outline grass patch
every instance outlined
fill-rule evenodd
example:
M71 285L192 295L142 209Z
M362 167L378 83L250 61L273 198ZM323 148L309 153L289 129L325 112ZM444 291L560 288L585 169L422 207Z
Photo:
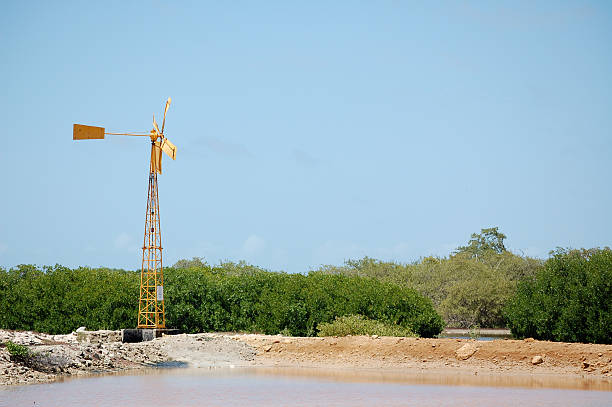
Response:
M317 327L318 331L318 336L322 337L327 336L367 335L406 337L411 336L417 336L409 329L395 324L385 323L380 321L369 319L361 315L347 315L349 316L336 317L334 321L330 323L320 323Z

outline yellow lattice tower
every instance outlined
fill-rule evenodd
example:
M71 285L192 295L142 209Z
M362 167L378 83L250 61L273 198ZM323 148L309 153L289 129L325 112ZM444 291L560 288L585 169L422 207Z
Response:
M159 210L157 172L152 162L150 169L144 239L142 250L143 250L140 291L138 322L138 328L165 328L165 319L163 289L163 271L161 237ZM155 155L155 147L153 143L151 155Z
M162 253L157 174L162 174L162 151L174 160L176 156L176 147L164 136L165 121L166 115L171 102L171 98L167 98L161 132L153 116L153 130L149 133L108 133L101 127L73 124L73 140L104 139L104 135L142 136L149 136L151 140L151 155L149 171L149 181L147 203L147 210L145 218L145 228L142 259L140 292L137 328L165 328L165 316Z

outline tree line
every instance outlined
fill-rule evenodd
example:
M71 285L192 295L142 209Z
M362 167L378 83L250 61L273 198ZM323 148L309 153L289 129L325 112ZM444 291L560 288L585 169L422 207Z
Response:
M258 332L268 334L282 333L297 336L316 336L318 324L332 322L337 316L356 315L404 328L424 337L431 337L440 333L445 325L430 300L410 288L366 277L337 275L313 272L306 275L272 272L242 263L224 263L214 266L203 264L197 267L173 267L164 269L167 325L186 332L221 331ZM58 265L41 268L23 265L9 270L0 269L0 327L7 329L31 330L55 334L71 332L80 326L85 326L89 329L117 329L136 326L140 272L120 270L82 268L72 269Z
M576 250L559 248L551 252L547 261L513 253L506 248L504 242L506 236L495 227L473 234L467 245L459 247L447 257L426 257L409 264L382 261L369 258L348 261L342 266L322 266L319 271L334 275L366 276L405 287L413 288L431 300L448 326L465 328L474 327L508 327L516 338L532 337L536 339L575 342L612 343L612 252L609 247Z
M495 227L473 234L467 244L459 247L447 257L426 257L412 263L387 262L369 258L347 261L341 266L322 266L305 274L292 274L268 271L244 262L210 265L203 259L180 260L172 267L164 268L167 325L188 332L215 331L237 331L306 336L318 335L321 328L334 321L338 326L350 322L360 326L387 326L390 332L409 332L428 337L438 335L445 325L453 327L509 327L515 336L551 340L612 343L612 252L609 248L581 250L556 249L546 261L513 253L504 246L506 236ZM0 268L0 327L56 333L69 332L82 325L91 329L116 329L135 326L140 272L102 268L69 268L58 265L42 267L22 265L7 270ZM353 319L337 320L351 315Z
M514 293L518 283L524 278L535 275L544 265L544 261L516 254L506 249L504 242L506 236L495 228L482 229L480 233L473 233L467 245L459 247L447 257L426 257L409 264L382 261L366 257L359 260L349 260L342 266L323 266L318 270L330 274L351 275L371 277L405 287L411 287L432 300L436 309L450 327L467 328L474 326L493 328L506 326L505 306Z

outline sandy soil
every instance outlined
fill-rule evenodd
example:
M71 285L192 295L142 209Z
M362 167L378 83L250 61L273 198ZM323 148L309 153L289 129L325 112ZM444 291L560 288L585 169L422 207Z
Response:
M44 369L25 366L12 360L6 348L0 348L0 385L48 382L66 376L149 368L159 362L183 362L192 367L206 368L223 367L256 367L260 369L279 367L322 375L335 371L354 372L367 371L390 375L415 375L435 381L437 376L461 377L467 385L477 375L482 385L483 375L502 383L510 377L521 377L532 382L535 377L559 378L559 383L573 381L572 387L597 382L597 389L612 390L612 345L558 343L532 340L507 340L479 341L463 339L432 339L358 336L349 337L303 338L248 334L214 333L168 336L149 342L134 344L125 344L107 339L99 343L79 342L75 334L56 336L27 332L0 331L0 343L9 340L27 345L44 363Z

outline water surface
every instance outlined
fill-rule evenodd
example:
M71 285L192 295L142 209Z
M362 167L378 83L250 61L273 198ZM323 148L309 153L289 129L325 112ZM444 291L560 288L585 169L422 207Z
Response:
M21 386L13 386L0 391L0 406L115 406L128 405L132 407L157 405L170 406L299 406L450 406L454 407L488 405L516 407L541 406L612 406L612 391L514 387L499 387L464 385L428 384L416 382L408 376L382 376L374 374L352 374L348 371L322 371L318 369L264 369L179 369L151 370L141 374L118 375L77 378L49 384Z

